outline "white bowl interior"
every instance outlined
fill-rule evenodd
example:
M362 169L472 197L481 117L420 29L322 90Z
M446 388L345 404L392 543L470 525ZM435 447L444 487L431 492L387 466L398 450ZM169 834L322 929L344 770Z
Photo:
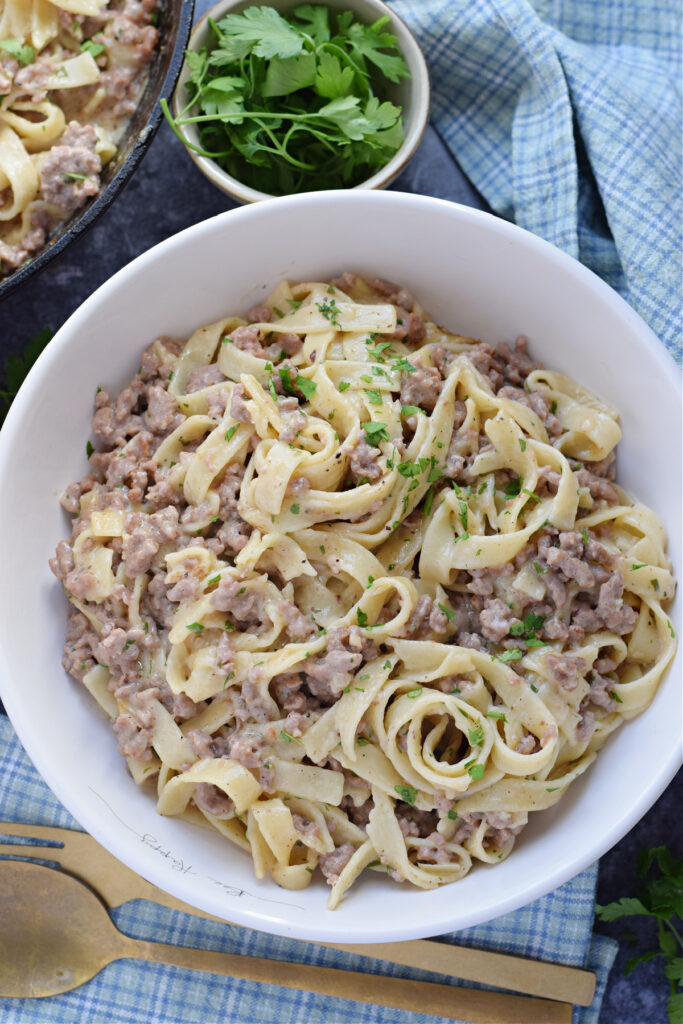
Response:
M326 6L333 11L351 10L364 24L370 24L386 14L392 20L386 29L396 35L401 50L408 65L411 77L396 84L388 83L387 99L402 107L405 138L401 147L389 162L355 188L371 189L384 187L396 177L416 150L426 127L429 113L430 87L427 66L417 41L407 26L392 9L380 0L326 0ZM213 184L241 202L252 202L269 198L267 194L251 187L235 178L209 158L199 155L189 148L188 152L196 164ZM228 13L238 13L253 5L254 0L220 0L204 17L200 19L191 33L189 47L195 50L213 46L216 39L208 20L218 21ZM174 98L174 115L178 115L188 102L186 86L189 77L187 67L183 66ZM270 5L285 15L299 4L300 0L274 0ZM199 145L199 134L195 125L181 127L182 136L195 145Z
M512 855L493 870L480 865L455 885L425 893L365 875L336 912L325 911L326 889L319 881L303 892L288 892L254 878L250 858L215 834L155 814L153 796L135 786L116 750L113 732L89 696L60 666L67 604L46 563L68 527L57 497L67 483L84 475L93 395L98 384L114 392L134 374L142 349L159 333L185 337L196 327L259 301L279 279L323 279L348 269L406 283L441 324L494 343L526 333L535 356L578 379L621 411L624 431L619 460L619 481L654 508L668 530L671 557L681 576L680 392L674 363L642 322L613 292L582 267L539 239L488 215L432 199L399 194L349 191L290 197L242 208L192 227L146 253L100 288L68 321L36 364L15 402L0 437L0 546L7 582L0 595L0 692L21 740L48 784L83 826L131 868L188 903L245 925L303 938L369 942L434 934L482 922L526 903L573 876L621 838L661 793L680 763L681 651L649 710L613 735L593 766L554 810L533 816Z

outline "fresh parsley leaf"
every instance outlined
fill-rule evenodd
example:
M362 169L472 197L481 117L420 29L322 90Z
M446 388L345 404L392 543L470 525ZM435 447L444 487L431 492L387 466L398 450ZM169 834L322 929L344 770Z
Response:
M362 609L358 608L357 611L357 622L360 627L366 627L368 620L367 612L366 614Z
M224 436L225 441L230 441L235 434L239 428L239 424L234 424L230 427L229 427Z
M185 627L190 631L199 634L204 631L204 625L198 622L194 622Z
M273 7L249 7L240 14L227 14L217 25L222 49L230 54L232 59L240 60L252 52L256 57L271 58L287 58L295 56L303 50L304 39Z
M407 65L402 57L385 52L396 48L397 38L390 33L381 31L390 20L386 14L368 27L356 22L348 24L342 24L340 28L343 35L350 43L354 55L375 65L392 83L398 83L402 78L409 77Z
M296 56L285 58L276 58L270 61L268 67L261 91L264 97L281 97L313 85L316 78L316 56L312 53L301 53Z
M315 91L319 96L329 99L334 99L349 95L352 91L355 78L354 70L348 66L342 66L338 58L333 54L323 51L320 55L313 83Z
M611 922L632 916L649 916L656 919L659 949L646 951L630 959L625 966L625 973L629 973L640 963L659 957L664 958L664 973L670 984L670 992L667 1008L670 1024L679 1024L683 1018L683 942L680 931L674 921L683 917L683 860L675 856L665 845L647 850L642 850L637 861L637 884L634 896L622 898L605 906L596 905L596 916L602 921Z
M4 377L0 389L0 425L4 420L12 401L32 366L53 336L53 330L49 327L44 327L26 343L22 356L10 354L7 360Z

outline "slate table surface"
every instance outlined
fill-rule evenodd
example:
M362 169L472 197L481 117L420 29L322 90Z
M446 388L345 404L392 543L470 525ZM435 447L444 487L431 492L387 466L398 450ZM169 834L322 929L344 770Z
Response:
M232 203L200 174L168 127L164 123L129 185L94 226L50 263L45 271L27 282L0 305L0 380L8 354L21 352L27 341L47 324L56 331L73 311L103 282L138 255L178 231L232 207ZM633 893L636 858L640 848L668 844L675 853L682 853L681 806L683 795L683 771L679 773L651 810L600 862L597 900L603 904ZM642 965L626 978L623 973L624 963L634 952L634 947L623 941L608 983L599 1024L666 1024L667 985L659 959ZM391 187L397 190L426 194L486 209L486 203L472 188L431 126L415 158ZM632 918L626 923L636 938L637 949L656 948L656 930L649 919ZM618 922L612 925L596 924L597 930L618 939L625 926Z

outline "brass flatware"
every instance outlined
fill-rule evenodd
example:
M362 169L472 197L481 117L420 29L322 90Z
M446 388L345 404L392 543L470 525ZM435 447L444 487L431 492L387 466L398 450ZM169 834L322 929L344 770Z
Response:
M316 944L359 955L490 985L511 991L579 1005L590 1005L594 996L596 981L594 973L576 968L428 940L411 940L367 945L322 943ZM55 862L90 885L110 908L134 899L147 899L170 908L224 923L224 919L203 912L175 898L142 878L119 861L88 834L61 828L0 821L0 835L21 837L30 840L30 845L0 844L0 853L24 857L37 857ZM59 848L45 843L60 843Z
M364 1002L483 1024L508 1024L516 1020L528 1024L571 1024L572 1005L545 1000L275 960L194 949L133 939L122 934L113 923L106 908L90 888L67 873L27 861L4 860L0 862L0 995L14 997L46 997L69 991L90 980L109 964L119 959L132 958L324 994Z

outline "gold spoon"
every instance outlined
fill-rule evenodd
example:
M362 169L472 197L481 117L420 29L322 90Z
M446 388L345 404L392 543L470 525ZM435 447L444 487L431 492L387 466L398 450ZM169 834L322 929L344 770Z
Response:
M119 932L101 901L88 887L66 873L29 862L4 861L0 873L0 996L35 997L58 995L84 984L111 962L123 958L135 958L345 998L482 1024L503 1024L512 1020L524 1020L526 1024L571 1024L572 1006L566 1003L294 963L194 949L132 939Z

